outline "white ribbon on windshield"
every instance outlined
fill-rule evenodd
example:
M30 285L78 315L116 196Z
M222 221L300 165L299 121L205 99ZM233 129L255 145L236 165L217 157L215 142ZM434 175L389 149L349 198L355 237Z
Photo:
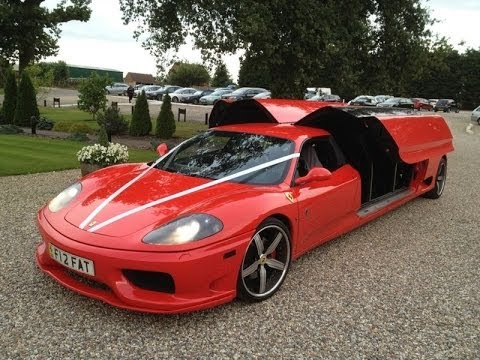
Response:
M103 209L115 198L121 193L142 177L162 160L171 153L176 150L179 146L183 144L182 143L171 149L168 153L162 156L158 159L150 166L144 171L140 174L128 182L118 189L113 193L98 206L80 225L80 229L84 229L99 212Z
M246 175L290 160L294 158L297 158L301 155L298 153L294 153L268 162L267 162L239 172L198 186L151 202L140 206L115 216L105 221L94 226L87 231L93 232L126 217L146 209L171 200L194 193L199 191ZM89 221L94 218L92 216ZM136 177L140 179L140 176ZM129 182L133 184L133 181Z

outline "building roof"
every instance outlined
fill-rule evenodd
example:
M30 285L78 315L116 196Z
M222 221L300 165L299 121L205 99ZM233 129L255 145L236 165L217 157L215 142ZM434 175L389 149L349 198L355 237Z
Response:
M126 76L125 75L125 79L133 81L137 83L147 84L152 83L152 85L155 81L154 77L150 74L146 74L138 73L128 72Z

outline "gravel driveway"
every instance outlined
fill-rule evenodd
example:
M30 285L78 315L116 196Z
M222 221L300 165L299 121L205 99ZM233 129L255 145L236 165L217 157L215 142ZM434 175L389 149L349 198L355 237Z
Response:
M480 126L474 126L475 134L470 135L465 132L470 113L448 114L448 120L455 137L456 150L449 158L449 179L444 195L438 200L417 199L363 227L312 251L294 263L280 292L264 303L248 304L238 301L214 309L186 315L166 316L135 313L121 310L67 290L39 271L34 262L34 250L40 240L34 221L36 209L78 178L79 170L0 178L0 240L3 246L0 258L0 359L61 359L240 358L266 357L293 358L373 358L478 359L480 355L480 243L479 238L480 210Z

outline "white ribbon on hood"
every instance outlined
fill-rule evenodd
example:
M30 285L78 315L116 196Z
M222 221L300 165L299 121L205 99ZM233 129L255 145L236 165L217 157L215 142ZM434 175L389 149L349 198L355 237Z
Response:
M298 153L294 153L265 163L264 163L228 176L200 185L160 199L155 200L146 204L137 207L115 216L90 228L88 231L93 232L124 218L131 215L146 209L171 200L194 193L199 191L246 175L290 160L294 158L298 158L301 155ZM82 229L114 198L123 191L140 178L167 155L165 155L158 160L150 167L141 174L127 183L119 189L108 198L83 221L80 227Z

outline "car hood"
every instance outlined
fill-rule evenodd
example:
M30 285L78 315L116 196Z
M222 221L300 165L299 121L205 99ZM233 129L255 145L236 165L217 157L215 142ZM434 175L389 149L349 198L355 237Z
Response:
M144 209L98 229L94 233L110 236L120 237L134 233L146 228L146 232L185 214L203 212L207 212L219 202L228 201L227 197L239 191L244 191L247 185L230 182L226 182L167 201ZM191 177L176 173L171 173L156 169L152 169L109 202L103 209L87 223L83 230L91 228L116 216L150 203L209 182L209 179ZM86 218L110 196L120 188L145 170L147 166L124 166L118 168L112 167L91 175L85 179L81 197L68 210L65 216L65 220L74 226L79 228Z

